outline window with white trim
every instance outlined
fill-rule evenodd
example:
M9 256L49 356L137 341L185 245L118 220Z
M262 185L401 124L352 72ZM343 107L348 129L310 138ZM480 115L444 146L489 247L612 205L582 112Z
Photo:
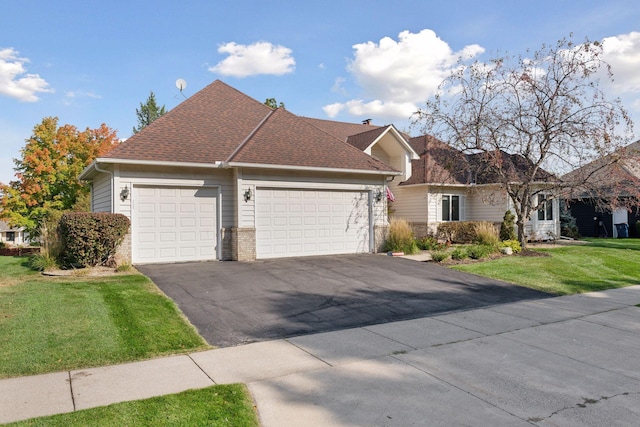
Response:
M553 199L549 199L547 195L539 194L538 197L538 221L553 221Z
M441 205L442 221L460 221L460 211L461 201L460 203L461 196L457 195L443 195Z

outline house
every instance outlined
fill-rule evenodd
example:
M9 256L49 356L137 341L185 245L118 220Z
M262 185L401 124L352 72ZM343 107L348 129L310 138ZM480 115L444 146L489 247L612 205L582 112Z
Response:
M26 234L24 228L18 227L10 227L5 221L0 221L0 241L8 245L13 246L18 246L23 245L28 243Z
M571 216L575 218L579 233L585 237L618 237L618 232L616 224L627 224L629 237L640 237L639 231L636 224L640 223L640 141L636 141L617 152L620 161L611 162L607 159L599 159L589 163L565 175L563 179L569 180L577 178L586 181L594 191L579 191L568 198L568 205Z
M500 223L507 209L514 212L513 203L499 184L500 180L483 161L481 154L470 155L464 154L450 146L428 135L412 137L398 131L392 126L373 126L366 120L368 131L363 132L361 125L316 119L306 119L311 123L401 171L403 175L394 177L388 186L394 198L391 209L393 215L409 220L417 237L435 234L440 223L451 221L485 221ZM560 235L559 204L552 191L544 191L547 182L556 178L543 170L538 170L536 177L539 192L533 204L542 203L543 208L534 213L526 225L525 231L530 240L546 240L553 239ZM502 152L503 168L513 182L522 181L524 172L529 166L523 157ZM546 203L538 198L549 198Z
M281 108L273 109L217 80L170 111L102 157L98 158L83 171L80 178L91 183L92 211L122 213L131 219L131 231L123 243L120 255L136 264L208 260L248 260L295 256L374 252L382 246L387 225L386 186L394 178L406 179L411 174L411 161L416 155L398 131L392 125L367 136L377 143L362 150L319 127L311 120L297 116ZM367 149L386 161L379 160L366 153ZM372 130L364 125L357 125L361 132Z

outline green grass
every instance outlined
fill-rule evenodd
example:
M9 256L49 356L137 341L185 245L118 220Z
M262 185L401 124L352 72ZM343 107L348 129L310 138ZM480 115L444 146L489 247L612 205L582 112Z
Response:
M142 275L136 274L97 278L85 277L45 277L28 269L26 257L0 257L0 360L0 378L19 376L113 364L208 348L207 344L171 301L159 291L155 285Z
M84 426L153 426L232 426L245 427L258 426L257 416L253 408L253 403L245 386L240 384L219 385L197 390L191 390L177 394L170 395L137 401L127 402L69 413L32 419L7 425L16 427L31 426L63 427Z
M586 245L562 246L551 249L539 249L540 252L548 253L549 257L526 257L514 256L473 264L458 265L451 268L513 283L547 292L561 295L588 292L640 284L640 239L587 239L590 243Z

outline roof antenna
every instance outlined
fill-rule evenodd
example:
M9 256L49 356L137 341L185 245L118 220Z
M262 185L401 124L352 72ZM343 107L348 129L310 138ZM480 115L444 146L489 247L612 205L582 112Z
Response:
M180 90L180 94L186 99L188 98L183 94L183 89L185 89L187 85L186 81L183 79L179 79L177 80L176 81L176 87ZM178 98L178 95L176 95L175 98Z

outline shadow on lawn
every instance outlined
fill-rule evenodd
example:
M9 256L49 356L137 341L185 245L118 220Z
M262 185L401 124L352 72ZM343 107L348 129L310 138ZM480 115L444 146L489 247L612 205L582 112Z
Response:
M606 290L608 289L621 288L629 286L640 285L640 278L636 279L623 279L617 278L614 280L599 280L595 281L573 280L562 280L562 284L566 287L567 294L593 292Z
M588 247L595 247L612 249L625 250L629 250L640 251L640 239L636 238L614 239L599 239L593 238L591 239L586 239L589 243Z

